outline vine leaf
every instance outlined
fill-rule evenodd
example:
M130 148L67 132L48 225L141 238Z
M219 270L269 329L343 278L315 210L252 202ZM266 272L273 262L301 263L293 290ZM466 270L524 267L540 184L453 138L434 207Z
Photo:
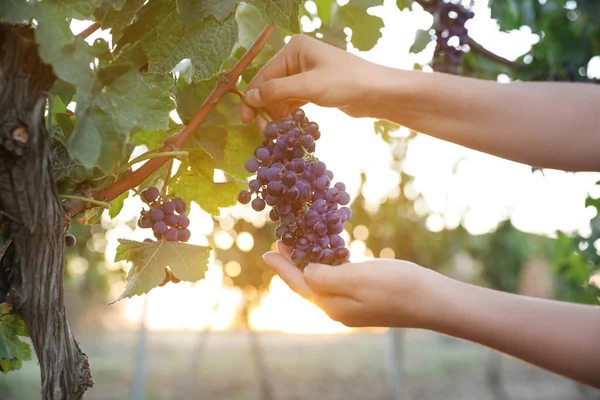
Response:
M424 30L420 29L416 32L414 41L409 51L410 53L417 54L423 51L432 40L429 30Z
M381 30L384 26L383 20L379 17L371 15L367 13L367 6L379 5L375 1L374 4L366 4L362 5L351 2L338 9L338 17L336 23L348 27L352 30L352 43L359 51L368 51L376 45L381 36Z
M179 12L183 28L187 30L192 28L200 21L210 15L222 23L235 11L238 1L239 0L176 0L177 8Z
M169 112L173 108L173 104L167 92L172 85L173 80L163 74L140 74L137 70L132 69L116 79L108 86L91 94L81 90L77 91L78 105L76 111L77 123L69 144L71 155L78 160L87 168L97 166L107 173L114 170L122 155L124 146L133 130L139 129L144 130L167 129L169 125Z
M163 0L156 0L148 3L141 8L136 17L136 22L123 30L123 36L118 43L118 48L137 41L142 43L149 59L149 71L165 73L170 71L174 68L184 59L190 59L195 80L200 80L208 78L219 72L223 63L230 55L237 39L237 26L233 13L221 23L216 18L209 16L194 24L193 28L185 31L182 27L180 17L174 2Z
M11 371L18 370L22 367L22 361L27 361L32 359L32 351L29 344L20 340L19 336L29 336L24 322L20 317L10 314L0 315L0 370L4 375Z
M303 2L299 0L247 0L246 2L259 10L271 25L282 28L292 33L300 33L299 17L300 15L300 6Z
M125 298L129 298L136 295L141 295L146 293L163 282L165 278L165 268L169 266L172 274L183 281L194 282L203 278L208 268L208 258L212 248L177 242L172 242L161 240L152 243L140 242L123 239L119 239L115 261L129 261L133 264L127 275L127 282L125 290L115 302Z
M124 205L124 201L129 197L129 191L126 191L123 193L111 202L111 206L109 210L109 215L111 219L114 219L121 211Z
M94 13L96 21L100 22L104 30L105 29L110 28L113 41L117 41L121 37L123 29L129 25L130 25L136 12L137 12L144 3L144 0L138 0L110 1L104 0Z

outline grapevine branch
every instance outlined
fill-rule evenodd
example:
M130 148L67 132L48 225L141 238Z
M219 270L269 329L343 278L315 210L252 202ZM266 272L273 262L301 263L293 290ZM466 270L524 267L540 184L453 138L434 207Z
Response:
M477 42L469 36L468 39L468 44L471 50L488 58L503 65L513 69L519 69L523 66L520 63L509 60L492 52Z
M183 148L191 136L203 123L219 101L227 94L235 90L237 80L264 46L275 30L273 26L266 26L253 44L231 69L223 75L223 79L219 79L211 92L200 107L190 122L176 135L166 140L160 152L166 152ZM109 202L126 191L134 188L140 184L153 173L169 161L172 157L151 158L138 169L120 179L109 187L99 191L92 193L91 197L97 200ZM72 217L84 211L88 206L84 203L80 203L67 212Z
M85 39L86 38L92 34L101 27L101 24L97 22L93 23L87 28L83 31L78 34L78 36Z

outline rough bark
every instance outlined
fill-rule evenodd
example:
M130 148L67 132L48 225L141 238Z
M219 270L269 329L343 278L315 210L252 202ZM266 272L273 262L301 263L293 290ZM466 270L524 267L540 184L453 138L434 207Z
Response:
M51 400L80 399L86 390L93 385L87 356L82 352L73 337L67 322L63 296L64 211L58 198L51 165L51 139L44 125L44 108L47 96L55 79L52 69L43 63L38 54L33 32L29 27L0 23L0 143L0 210L8 216L12 238L16 253L16 279L9 294L9 300L25 322L40 364L42 387L42 398Z

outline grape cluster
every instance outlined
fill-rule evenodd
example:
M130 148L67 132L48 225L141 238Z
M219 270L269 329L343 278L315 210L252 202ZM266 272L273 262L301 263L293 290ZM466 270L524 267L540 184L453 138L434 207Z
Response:
M272 207L269 214L270 220L281 222L275 231L276 236L286 245L293 247L292 260L298 267L303 268L310 262L317 262L330 265L338 265L348 261L350 254L340 233L345 229L343 225L352 215L352 210L345 206L351 201L344 184L340 182L333 184L334 175L323 162L314 157L315 143L320 137L319 125L314 122L310 122L301 109L295 109L292 114L276 122L268 122L263 133L265 139L261 145L254 150L254 157L246 160L245 167L250 173L256 173L256 177L248 182L248 190L242 190L238 196L238 201L243 204L250 204L255 211L263 211L267 205Z
M454 74L458 74L463 61L463 53L469 41L468 32L465 23L474 17L474 13L460 4L441 0L433 0L425 3L425 10L436 16L437 23L435 32L436 48L434 54L434 61L432 67L435 71Z
M138 226L142 228L152 228L155 238L159 240L163 238L168 241L188 242L191 234L188 228L190 221L188 217L184 214L187 209L187 205L181 198L177 197L170 200L161 198L159 190L155 187L151 187L141 192L141 197L144 202L150 206L149 210L142 210L140 217L138 221Z

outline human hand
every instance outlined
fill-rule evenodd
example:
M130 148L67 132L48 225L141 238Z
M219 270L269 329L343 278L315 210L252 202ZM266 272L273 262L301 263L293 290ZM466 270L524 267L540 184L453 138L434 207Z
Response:
M253 107L265 108L274 119L279 119L289 114L292 110L309 102L326 107L336 107L354 117L372 116L373 100L378 97L376 77L380 77L384 68L345 51L304 35L296 35L260 70L248 86L245 98L249 105L242 103L240 113L243 122L248 123L255 119L256 113Z
M338 266L332 266L320 264L309 264L302 273L291 261L291 248L277 242L279 252L267 252L263 257L269 266L296 292L305 298L313 302L327 313L329 317L350 327L369 326L402 327L427 327L434 317L435 311L440 306L430 295L429 288L438 285L443 276L410 262L391 259L378 259L357 263L349 263Z

